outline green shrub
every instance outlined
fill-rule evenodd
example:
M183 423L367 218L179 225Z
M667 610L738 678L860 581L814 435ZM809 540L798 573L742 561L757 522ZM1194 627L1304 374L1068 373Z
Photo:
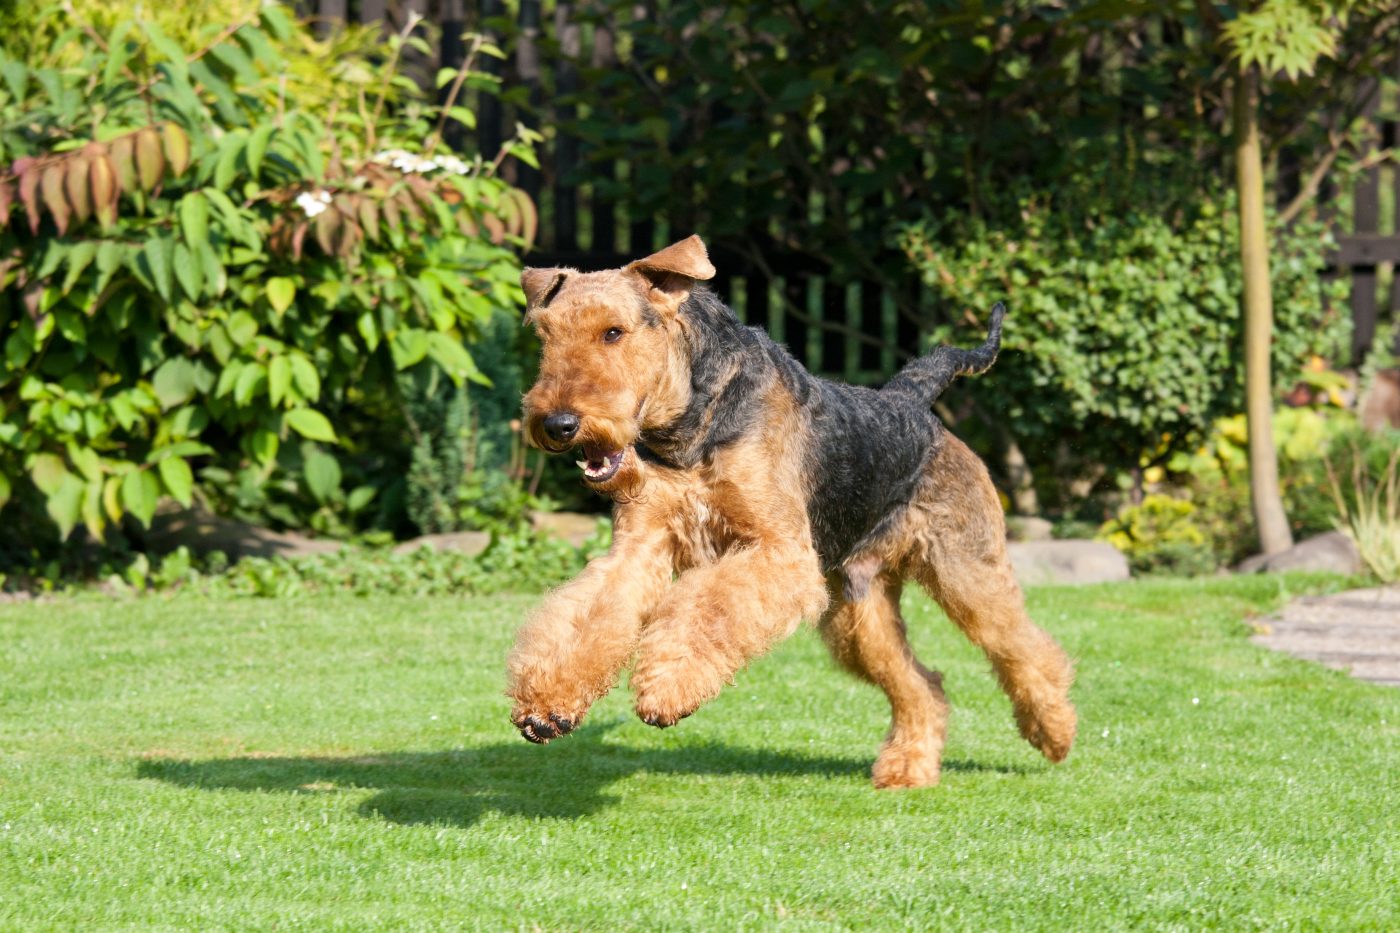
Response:
M1190 502L1159 494L1145 496L1141 504L1124 506L1114 518L1104 524L1099 531L1099 537L1116 547L1126 555L1133 570L1138 573L1162 573L1184 575L1207 573L1216 569L1217 560L1208 536L1194 521L1197 508Z
M980 339L987 305L1004 298L1012 309L1003 341L1003 361L989 373L959 386L983 410L993 412L1043 481L1061 479L1068 463L1152 466L1195 446L1214 420L1242 408L1242 322L1239 307L1241 286L1231 197L1203 198L1198 216L1180 223L1145 208L1136 212L1066 216L1025 204L1020 228L996 231L979 222L906 227L900 244L939 299L962 312L965 323L937 334L934 339L966 343ZM1329 355L1340 347L1348 325L1335 288L1322 282L1327 238L1318 226L1302 224L1277 235L1273 271L1276 312L1273 349L1277 385L1290 386L1311 354Z
M366 511L375 487L364 477L391 462L360 427L375 420L400 373L428 366L454 383L484 379L467 348L494 313L518 304L518 261L507 247L533 236L534 212L526 196L493 176L496 163L441 154L437 145L446 122L473 120L461 105L430 106L393 69L409 35L391 37L387 55L322 62L350 106L318 114L285 90L310 46L279 4L265 4L254 18L222 28L206 48L191 52L151 22L120 20L103 36L72 25L61 37L69 62L32 67L0 52L0 347L0 507L13 496L37 497L63 537L80 524L98 538L126 514L148 523L161 495L189 503L200 485L259 487L279 470L292 473L315 509L336 512L341 525ZM458 78L490 90L490 78L471 72L471 56ZM500 53L478 41L473 53ZM507 150L528 157L521 140Z

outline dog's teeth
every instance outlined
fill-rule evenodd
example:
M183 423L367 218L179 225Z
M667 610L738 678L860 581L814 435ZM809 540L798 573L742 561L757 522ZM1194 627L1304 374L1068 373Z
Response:
M576 461L576 466L581 469L587 470L588 466L588 462L584 460Z

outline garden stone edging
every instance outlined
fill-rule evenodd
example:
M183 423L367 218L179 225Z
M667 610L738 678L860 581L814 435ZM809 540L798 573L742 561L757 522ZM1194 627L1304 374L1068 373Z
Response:
M1393 687L1400 687L1400 587L1381 587L1321 596L1304 597L1293 600L1274 617L1251 623L1255 631L1250 640L1262 646L1345 672L1358 679Z
M1261 554L1250 557L1239 563L1234 570L1239 573L1299 571L1323 571L1351 575L1362 572L1362 561L1355 545L1347 536L1337 530L1302 540L1286 550L1268 555Z
M1127 559L1121 552L1106 542L1081 539L1009 542L1007 547L1015 575L1022 586L1049 584L1084 584L1119 581L1131 578Z

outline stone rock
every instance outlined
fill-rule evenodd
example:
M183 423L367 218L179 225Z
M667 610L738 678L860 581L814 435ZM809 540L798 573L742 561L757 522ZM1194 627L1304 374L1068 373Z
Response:
M1008 538L1012 541L1047 541L1052 539L1053 524L1049 520L1036 516L1010 516L1006 519Z
M401 542L392 549L395 554L409 554L424 546L436 551L457 551L472 557L484 551L490 543L491 537L489 533L478 531L429 534Z
M1360 573L1363 569L1359 553L1350 538L1338 531L1332 531L1303 540L1286 550L1270 555L1256 555L1241 562L1235 569L1239 573L1298 571L1320 571L1348 574Z
M1046 584L1085 584L1126 580L1131 576L1126 556L1106 542L1080 539L1058 540L1014 542L1008 543L1008 551L1016 577L1023 586Z
M576 547L580 547L596 533L599 516L595 514L574 513L561 511L534 513L531 517L532 526L537 530L553 535Z
M185 508L166 501L157 512L143 538L145 549L152 553L168 553L183 545L198 555L222 550L232 561L247 556L267 557L278 556L288 557L337 552L342 546L341 542L312 538L292 532L278 532L225 517L217 516L198 506Z

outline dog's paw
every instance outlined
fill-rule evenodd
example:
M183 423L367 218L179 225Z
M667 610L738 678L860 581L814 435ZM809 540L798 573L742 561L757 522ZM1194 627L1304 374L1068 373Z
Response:
M575 716L565 716L555 712L530 712L517 708L512 714L512 721L525 739L535 744L545 744L552 739L569 733L577 727L582 719L582 713Z
M672 690L652 688L638 690L635 709L639 718L647 724L659 728L667 728L675 725L695 712L703 702L704 697L682 693Z

